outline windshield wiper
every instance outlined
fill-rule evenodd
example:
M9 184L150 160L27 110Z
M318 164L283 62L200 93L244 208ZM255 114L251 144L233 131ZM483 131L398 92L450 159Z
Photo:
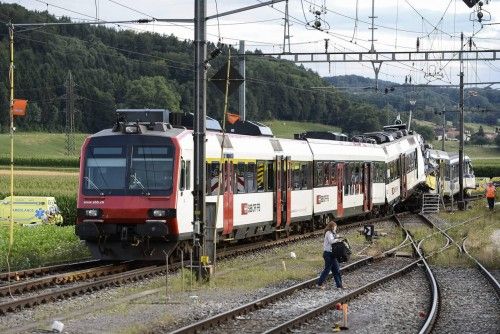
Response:
M135 189L131 187L139 186L144 192L148 197L150 194L149 192L142 183L137 177L135 173L132 174L130 174L131 182L129 188L133 189Z
M84 179L88 181L88 182L92 187L98 191L99 191L101 196L104 196L104 194L100 188L87 176L85 176Z

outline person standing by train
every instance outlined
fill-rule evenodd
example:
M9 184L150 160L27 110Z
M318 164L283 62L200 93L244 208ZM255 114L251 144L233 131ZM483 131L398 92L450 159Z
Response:
M337 241L336 238L336 232L337 226L335 222L331 221L327 223L324 232L323 251L324 265L324 269L321 274L318 280L317 285L318 288L323 289L326 287L322 286L331 270L333 274L334 280L337 288L342 288L342 282L339 264L336 258L332 254L332 244Z
M494 210L495 202L496 190L494 185L493 182L489 182L486 188L486 196L490 212Z

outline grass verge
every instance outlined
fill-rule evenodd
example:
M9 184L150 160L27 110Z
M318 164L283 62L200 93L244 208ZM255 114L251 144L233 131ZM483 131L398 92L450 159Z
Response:
M15 226L14 231L14 242L10 256L10 270L17 270L42 266L64 262L74 261L90 257L90 254L83 242L81 242L75 234L73 226L60 227L51 225L42 225L44 226L28 227ZM6 226L0 226L0 271L7 271L7 259L9 239L9 228Z
M439 216L443 219L448 222L449 226L453 226L465 221L472 220L469 222L458 226L449 230L448 234L453 238L461 245L463 237L467 236L467 247L470 253L479 260L482 264L491 269L500 269L500 208L497 204L495 211L491 212L488 210L485 199L471 202L468 211L441 212ZM500 196L497 192L497 203ZM478 219L470 220L478 216Z

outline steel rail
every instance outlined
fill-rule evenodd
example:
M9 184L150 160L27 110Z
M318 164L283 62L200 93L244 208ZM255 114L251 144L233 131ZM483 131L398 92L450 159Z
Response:
M97 290L104 288L113 284L137 280L142 278L161 274L166 272L166 266L148 266L150 267L141 268L100 278L92 282L81 284L77 286L65 288L54 291L2 303L0 303L0 315L26 307L31 307L54 300ZM315 231L309 233L275 241L260 244L244 245L238 248L219 252L218 258L222 258L240 254L245 252L268 248L287 243L317 236L322 231ZM379 218L351 223L344 225L338 229L343 230L369 223L373 223L385 221L392 217L382 217ZM169 264L169 270L174 270L180 267L181 263ZM7 290L14 285L10 285L1 288ZM42 279L40 285L44 284ZM358 263L352 263L353 266ZM51 277L50 279L58 279Z
M42 304L65 297L77 295L101 289L108 286L129 281L133 281L142 278L152 276L164 271L164 267L151 266L151 267L136 269L123 273L111 275L93 282L84 283L77 286L65 288L57 291L48 292L40 295L36 295L2 303L0 305L0 314L5 314L10 311L14 311L26 307L31 307Z
M369 283L362 287L336 300L327 303L297 317L273 328L265 332L266 334L275 333L286 333L294 330L293 329L309 320L318 316L333 308L338 303L344 303L352 299L353 299L367 291L397 277L399 277L408 272L416 267L418 263L422 262L426 268L426 274L429 280L429 284L432 286L431 291L433 291L435 296L439 296L438 291L437 283L434 278L432 272L427 264L423 255L419 250L417 245L412 238L410 233L400 223L399 219L395 216L395 220L405 233L406 237L404 243L409 239L414 250L419 255L419 259L396 271L379 279ZM428 333L432 330L432 326L437 316L438 305L433 302L440 300L437 298L433 298L430 315L424 324L419 333ZM432 316L431 314L436 314Z
M268 304L283 298L298 290L304 289L316 284L318 277L315 277L275 293L227 311L199 321L170 332L172 334L198 333L201 330L208 329L219 324L227 321L232 318L261 308ZM379 261L394 254L395 251L407 245L406 243L409 238L406 238L397 246L384 252L379 257L370 256L343 267L340 269L342 273L349 272L375 261ZM381 219L386 220L387 218Z
M498 281L496 279L479 261L469 253L466 247L466 241L467 237L464 237L462 245L463 253L469 257L475 264L478 268L481 273L483 274L493 287L495 290L498 298L500 299L500 285Z
M56 285L59 285L102 276L122 272L128 270L130 267L130 263L128 264L120 264L116 265L110 264L106 265L62 274L58 274L15 283L10 285L0 286L0 297L17 294L20 294L24 292L32 291Z
M424 255L420 248L420 242L418 246L417 246L410 233L403 225L400 220L396 215L394 218L396 222L401 228L409 237L412 242L413 250L418 254L423 264L425 269L425 273L428 279L430 285L431 299L431 304L430 308L427 313L427 318L423 325L419 330L419 334L424 334L431 333L439 313L440 303L440 296L439 287L436 279L429 265L426 260Z
M372 289L390 280L401 276L415 268L422 259L418 259L400 269L377 280L371 282L337 299L322 305L295 318L279 325L269 330L264 332L265 334L278 333L287 333L295 328L311 319L316 317L335 307L336 304L340 303L344 303L355 298Z
M11 273L6 272L0 273L0 281L4 281L6 282L12 280L16 281L23 278L31 277L37 275L44 275L48 273L52 273L69 270L73 270L77 268L89 266L94 266L103 262L100 260L89 260L80 262L72 263L61 264L52 266L48 266L36 268L32 268L24 270L18 270L9 272Z

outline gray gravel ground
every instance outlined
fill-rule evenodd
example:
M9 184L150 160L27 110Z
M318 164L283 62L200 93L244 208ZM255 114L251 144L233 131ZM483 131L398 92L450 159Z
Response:
M432 269L437 279L441 294L441 303L440 314L435 329L434 333L500 333L500 304L491 286L478 270L473 268L447 268L433 267Z
M288 297L266 306L260 309L242 316L237 317L233 322L221 324L215 328L200 333L260 333L277 325L293 318L307 311L326 303L331 300L338 298L347 293L354 288L358 288L372 281L382 277L394 271L403 267L412 261L410 259L402 258L389 258L389 259L379 262L344 275L343 283L350 288L344 290L335 288L330 280L328 283L329 288L324 290L314 289L305 289L297 291ZM172 328L165 328L161 332L168 332Z
M350 333L417 333L425 321L425 313L429 304L429 291L426 277L422 269L418 268L401 277L390 281L348 303L348 320L347 325ZM298 329L297 332L304 333L331 333L336 322L343 326L342 312L332 310Z

